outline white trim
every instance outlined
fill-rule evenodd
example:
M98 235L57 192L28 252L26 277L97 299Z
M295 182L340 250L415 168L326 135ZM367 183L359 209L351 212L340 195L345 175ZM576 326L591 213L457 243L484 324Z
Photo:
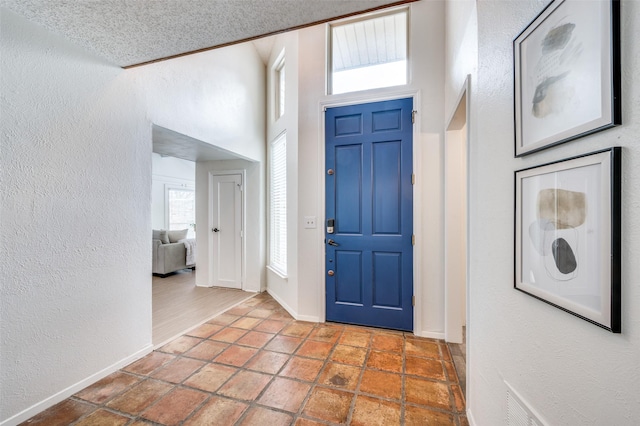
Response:
M421 90L412 90L390 91L382 89L374 89L374 92L362 92L337 95L319 102L320 124L319 128L318 163L322 176L319 180L318 206L319 210L318 214L319 222L323 224L323 238L318 238L318 257L321 273L320 284L318 288L317 298L320 302L319 322L326 322L326 281L324 273L326 263L325 258L324 228L326 221L325 211L326 207L325 192L326 188L324 176L325 170L325 112L326 108L409 98L413 98L413 108L419 117L421 104ZM421 262L422 250L421 237L422 233L421 220L417 219L422 217L422 198L419 191L421 187L417 172L422 169L420 134L420 120L416 120L413 126L412 142L413 172L416 176L416 183L413 187L413 233L419 238L413 249L413 294L416 300L413 312L413 332L417 335L431 334L423 332L418 332L418 327L422 327L422 285L422 273ZM433 333L438 335L442 333Z
M209 255L208 264L209 273L208 274L209 280L208 284L210 288L214 286L213 279L214 275L213 273L214 263L212 254L213 252L213 236L211 230L215 225L212 222L214 204L213 181L213 176L237 175L241 175L241 261L241 283L240 290L245 291L246 273L246 260L247 256L246 251L246 213L246 198L247 188L246 169L235 169L231 170L223 170L209 171L208 187L209 195L209 201L207 222L208 224L207 230L208 238L208 251Z
M23 422L56 404L66 399L92 384L130 364L148 354L154 349L150 343L142 349L127 357L99 371L72 385L49 397L37 403L15 415L1 422L0 426L12 426L17 425Z
M319 323L324 322L317 316L305 315L300 315L294 310L282 299L275 293L270 290L272 289L267 288L266 292L277 301L295 320L300 321Z
M443 340L445 336L445 332L443 332L442 332L420 331L422 332L415 332L414 334L419 337L430 338L432 339Z
M468 423L469 421L470 426L477 426L477 424L471 411L468 407L466 411L466 412Z
M278 55L271 68L271 85L270 90L273 94L272 99L273 116L272 118L274 123L284 116L287 107L286 98L287 87L286 86L286 49L282 48L281 52ZM280 109L280 104L282 100L281 95L281 72L284 68L285 72L285 88L284 107L282 111Z
M267 288L267 293L273 298L295 319L297 319L297 314L295 310L294 310L281 298L269 288Z
M282 279L286 281L288 280L288 276L285 274L284 274L279 270L270 265L267 265L266 268Z
M466 127L464 135L465 162L464 166L466 175L465 190L465 220L467 229L465 235L466 269L467 273L465 279L465 294L468 294L469 251L468 247L469 235L469 214L468 210L469 202L469 154L470 128L469 124L470 110L469 94L470 90L470 75L467 75L445 126L444 139L444 162L443 166L444 186L443 196L444 228L443 248L444 262L444 327L445 341L459 344L463 342L462 329L464 325L461 320L461 292L451 287L449 281L448 232L448 210L449 188L448 175L449 141L454 137L460 135L459 110L462 102L465 101L464 120ZM468 319L468 303L465 303L465 319Z
M296 315L295 318L298 321L303 321L307 322L320 323L325 321L320 321L320 319L318 316L302 315Z

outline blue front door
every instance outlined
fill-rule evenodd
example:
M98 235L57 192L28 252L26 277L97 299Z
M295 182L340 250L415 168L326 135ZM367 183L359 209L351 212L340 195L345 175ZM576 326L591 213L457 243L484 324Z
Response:
M333 234L326 226L326 319L331 321L413 331L413 258L412 115L413 99L403 99L327 109L325 117L326 153L326 210L327 226L333 219Z

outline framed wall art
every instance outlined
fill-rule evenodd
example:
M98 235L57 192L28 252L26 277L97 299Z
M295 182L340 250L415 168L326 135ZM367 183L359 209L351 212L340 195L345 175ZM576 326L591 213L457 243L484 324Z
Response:
M515 156L518 157L621 124L619 0L578 1L574 0L553 0L514 41Z
M601 151L515 172L515 288L570 313L615 333L621 332L621 148L616 147Z

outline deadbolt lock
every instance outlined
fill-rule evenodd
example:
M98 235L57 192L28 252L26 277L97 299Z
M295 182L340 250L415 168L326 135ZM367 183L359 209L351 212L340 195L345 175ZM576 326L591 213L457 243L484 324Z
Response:
M327 272L329 276L334 276L335 274L336 273L332 270L330 270Z
M328 169L327 173L328 175L332 175L334 174L334 170L332 169Z

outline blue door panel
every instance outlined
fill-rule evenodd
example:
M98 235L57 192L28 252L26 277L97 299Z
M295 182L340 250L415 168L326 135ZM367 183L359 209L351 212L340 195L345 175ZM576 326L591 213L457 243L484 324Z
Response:
M325 155L327 172L326 177L326 219L335 219L334 233L326 235L327 242L333 239L333 244L326 244L326 320L404 330L413 330L413 248L412 244L413 224L412 152L412 98L327 109L325 117L326 150Z
M337 137L341 136L356 135L362 134L363 130L362 114L355 114L351 115L344 115L336 118L335 123L335 131L333 134Z
M373 209L373 234L399 234L401 230L401 215L402 211L401 200L401 187L402 183L401 168L401 141L392 141L390 142L377 142L372 144L372 175Z
M342 303L363 305L363 280L362 257L362 252L352 251L336 250L335 257L335 268L340 270L340 275L335 280L335 303Z
M377 307L382 307L398 309L402 309L402 285L388 285L388 283L402 283L402 253L373 252L373 305Z
M336 173L335 178L336 183L335 190L335 207L336 214L331 218L335 218L339 228L340 233L362 234L362 228L362 183L361 178L363 165L362 162L362 144L356 145L340 145L335 148L335 169L340 171L340 173Z
M401 117L402 111L400 108L395 110L372 112L372 133L392 130L401 130L402 122Z

